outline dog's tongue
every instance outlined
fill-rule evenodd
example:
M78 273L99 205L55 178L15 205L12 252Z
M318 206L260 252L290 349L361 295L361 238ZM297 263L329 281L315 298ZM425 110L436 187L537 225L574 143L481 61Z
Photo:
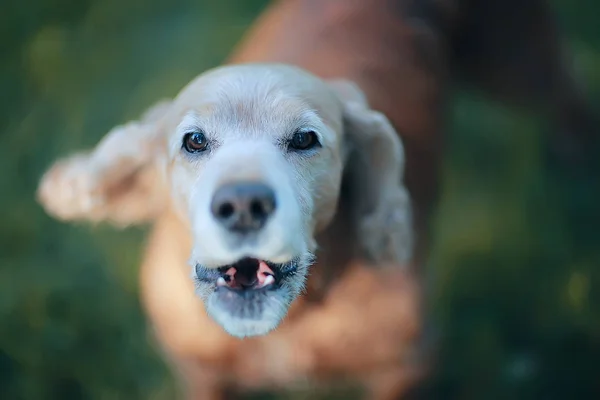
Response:
M274 279L273 277L274 273L272 270L264 261L260 260L258 268L255 272L249 273L251 271L243 270L238 271L234 266L228 269L225 274L229 276L229 284L232 285L238 284L247 287L253 286L258 284L259 287L272 283Z
M274 275L274 273L270 267L263 261L261 261L263 260L259 261L259 267L257 271L257 275L258 281L260 286L264 286L267 279L272 280Z
M228 269L225 274L228 276L229 276L229 281L232 282L235 276L237 271L236 268L232 267Z

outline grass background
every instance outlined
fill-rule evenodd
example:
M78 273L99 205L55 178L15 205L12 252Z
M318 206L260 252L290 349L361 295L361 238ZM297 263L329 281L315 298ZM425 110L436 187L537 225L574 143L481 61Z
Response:
M172 378L151 343L138 299L138 264L144 229L115 230L110 227L60 224L48 217L34 201L34 191L41 173L59 156L94 145L112 126L136 117L157 98L173 95L196 74L221 62L264 6L267 0L153 0L4 0L0 5L0 399L168 399L176 396ZM435 238L427 267L436 277L432 316L444 333L439 367L431 381L436 399L575 399L600 398L598 367L600 360L600 236L598 232L600 188L598 170L566 171L549 160L545 133L552 127L532 115L494 103L459 87L448 112L448 151L443 167L443 192L433 224ZM597 106L600 99L600 4L593 0L553 1L567 41L575 53L575 66Z

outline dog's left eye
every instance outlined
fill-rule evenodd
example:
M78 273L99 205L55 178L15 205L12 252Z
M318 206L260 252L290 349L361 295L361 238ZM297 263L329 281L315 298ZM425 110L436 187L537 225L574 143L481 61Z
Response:
M184 135L183 140L183 146L186 151L190 153L196 153L201 152L207 149L208 143L207 139L203 133L199 131L194 131L196 132L191 132Z
M308 131L300 130L295 132L289 144L290 148L296 150L308 150L320 144L317 136L314 131Z

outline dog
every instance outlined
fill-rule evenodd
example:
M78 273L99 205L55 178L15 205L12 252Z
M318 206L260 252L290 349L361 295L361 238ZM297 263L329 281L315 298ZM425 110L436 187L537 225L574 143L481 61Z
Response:
M307 344L310 351L298 352L307 332L334 329L316 340L327 341L332 333L338 336L337 352L367 345L360 363L336 360L334 370L345 372L372 358L375 365L401 357L401 351L392 351L402 322L417 319L405 298L415 288L393 294L406 284L381 283L359 269L343 277L344 285L358 286L350 296L361 295L362 305L353 309L345 286L327 298L329 307L350 307L337 316L340 327L326 328L335 322L336 315L319 316L328 306L285 320L291 305L306 287L306 281L320 244L316 237L337 229L335 241L348 247L345 253L373 269L401 270L411 259L413 244L411 202L403 182L404 152L400 137L384 115L370 107L359 87L347 80L325 80L289 64L248 64L226 65L200 74L172 100L164 100L151 107L140 119L112 129L94 149L58 161L42 178L37 197L50 214L64 221L109 221L121 226L156 221L142 273L146 307L168 352L188 358L195 354L209 374L220 370L219 364L233 356L239 371L229 364L216 383L231 381L243 387L292 384L304 375L307 379L318 368L310 358L319 348ZM373 348L362 342L364 328L349 326L346 339L342 328L349 323L368 324L368 330L378 329L384 338ZM198 378L192 379L203 388L192 392L195 398L213 398L216 384L198 383ZM397 310L367 314L372 307L388 307L398 303ZM287 356L292 371L279 367ZM285 321L281 329L268 335ZM250 351L232 350L247 347Z
M294 169L281 159L284 154L252 142L244 154L255 154L261 159L252 165L240 161L229 170L247 179L261 176L268 187L273 181L276 201L260 202L259 215L273 213L262 223L252 219L249 224L267 232L283 210L296 209L284 218L297 230L288 229L277 239L289 247L270 260L264 252L247 261L248 247L235 246L236 234L194 235L203 218L190 208L201 203L207 219L210 194L231 172L217 170L204 176L213 158L191 153L177 163L167 161L164 129L182 123L186 115L174 116L178 107L193 104L195 89L187 92L192 98L160 102L138 121L113 130L92 153L77 155L56 165L44 177L37 195L50 213L64 220L112 221L120 226L151 221L153 225L141 269L142 301L167 359L182 378L190 398L213 399L251 389L275 389L342 381L360 385L372 399L397 399L422 375L425 361L418 342L423 335L421 267L428 242L426 224L437 197L444 113L451 81L472 85L505 102L542 110L556 123L558 134L551 137L557 157L568 165L579 159L577 150L585 148L592 114L577 82L573 78L546 1L534 0L525 7L513 0L474 2L459 0L438 1L374 0L340 1L287 0L274 2L261 16L226 64L273 63L292 64L321 78L306 78L317 84L297 98L316 102L329 112L319 117L340 146L331 173L314 180L330 186L325 195L310 202L289 194L306 185L315 175L288 178ZM399 180L384 191L371 190L380 184L374 171L387 168L377 162L365 169L369 153L356 152L376 143L360 145L357 127L379 120L391 137L394 130L383 118L384 114L402 138L402 143L381 145L399 157L383 158L397 163ZM373 212L378 200L394 200L403 224L385 217L390 211ZM264 285L252 294L254 308L243 308L238 285ZM238 223L238 200L223 221L216 231L227 232L225 225ZM315 132L321 146L309 150L318 154L306 166L323 156L323 133L315 126L302 132ZM181 124L178 135L204 133L209 149L228 148L204 132L183 132ZM190 201L193 186L189 175L209 184ZM281 285L266 302L260 301L274 278ZM234 87L231 94L249 95L259 88ZM182 136L170 144L172 152L184 152ZM256 242L251 245L276 253L276 245ZM178 168L186 178L169 180L169 172ZM202 136L190 136L192 146L203 146ZM400 207L407 190L412 201ZM208 248L214 259L196 249ZM294 69L290 82L303 73ZM244 106L234 112L243 115L249 110ZM255 187L244 192L270 192ZM244 265L230 266L242 256ZM237 247L231 252L223 252L223 246ZM258 323L246 315L263 316ZM197 117L187 117L193 129ZM374 199L362 198L366 193L378 195ZM286 266L296 274L285 277ZM272 114L265 112L259 116L268 120ZM234 293L223 299L218 293ZM278 169L269 172L265 163Z

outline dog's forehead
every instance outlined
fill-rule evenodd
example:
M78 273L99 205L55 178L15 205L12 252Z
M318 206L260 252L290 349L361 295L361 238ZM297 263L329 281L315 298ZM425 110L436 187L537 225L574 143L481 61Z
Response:
M294 67L275 65L238 65L215 69L200 76L186 87L178 96L177 103L186 116L192 116L207 125L207 129L239 128L246 131L253 131L257 130L279 132L289 129L321 123L335 128L340 119L341 109L339 102L328 87L322 80Z

